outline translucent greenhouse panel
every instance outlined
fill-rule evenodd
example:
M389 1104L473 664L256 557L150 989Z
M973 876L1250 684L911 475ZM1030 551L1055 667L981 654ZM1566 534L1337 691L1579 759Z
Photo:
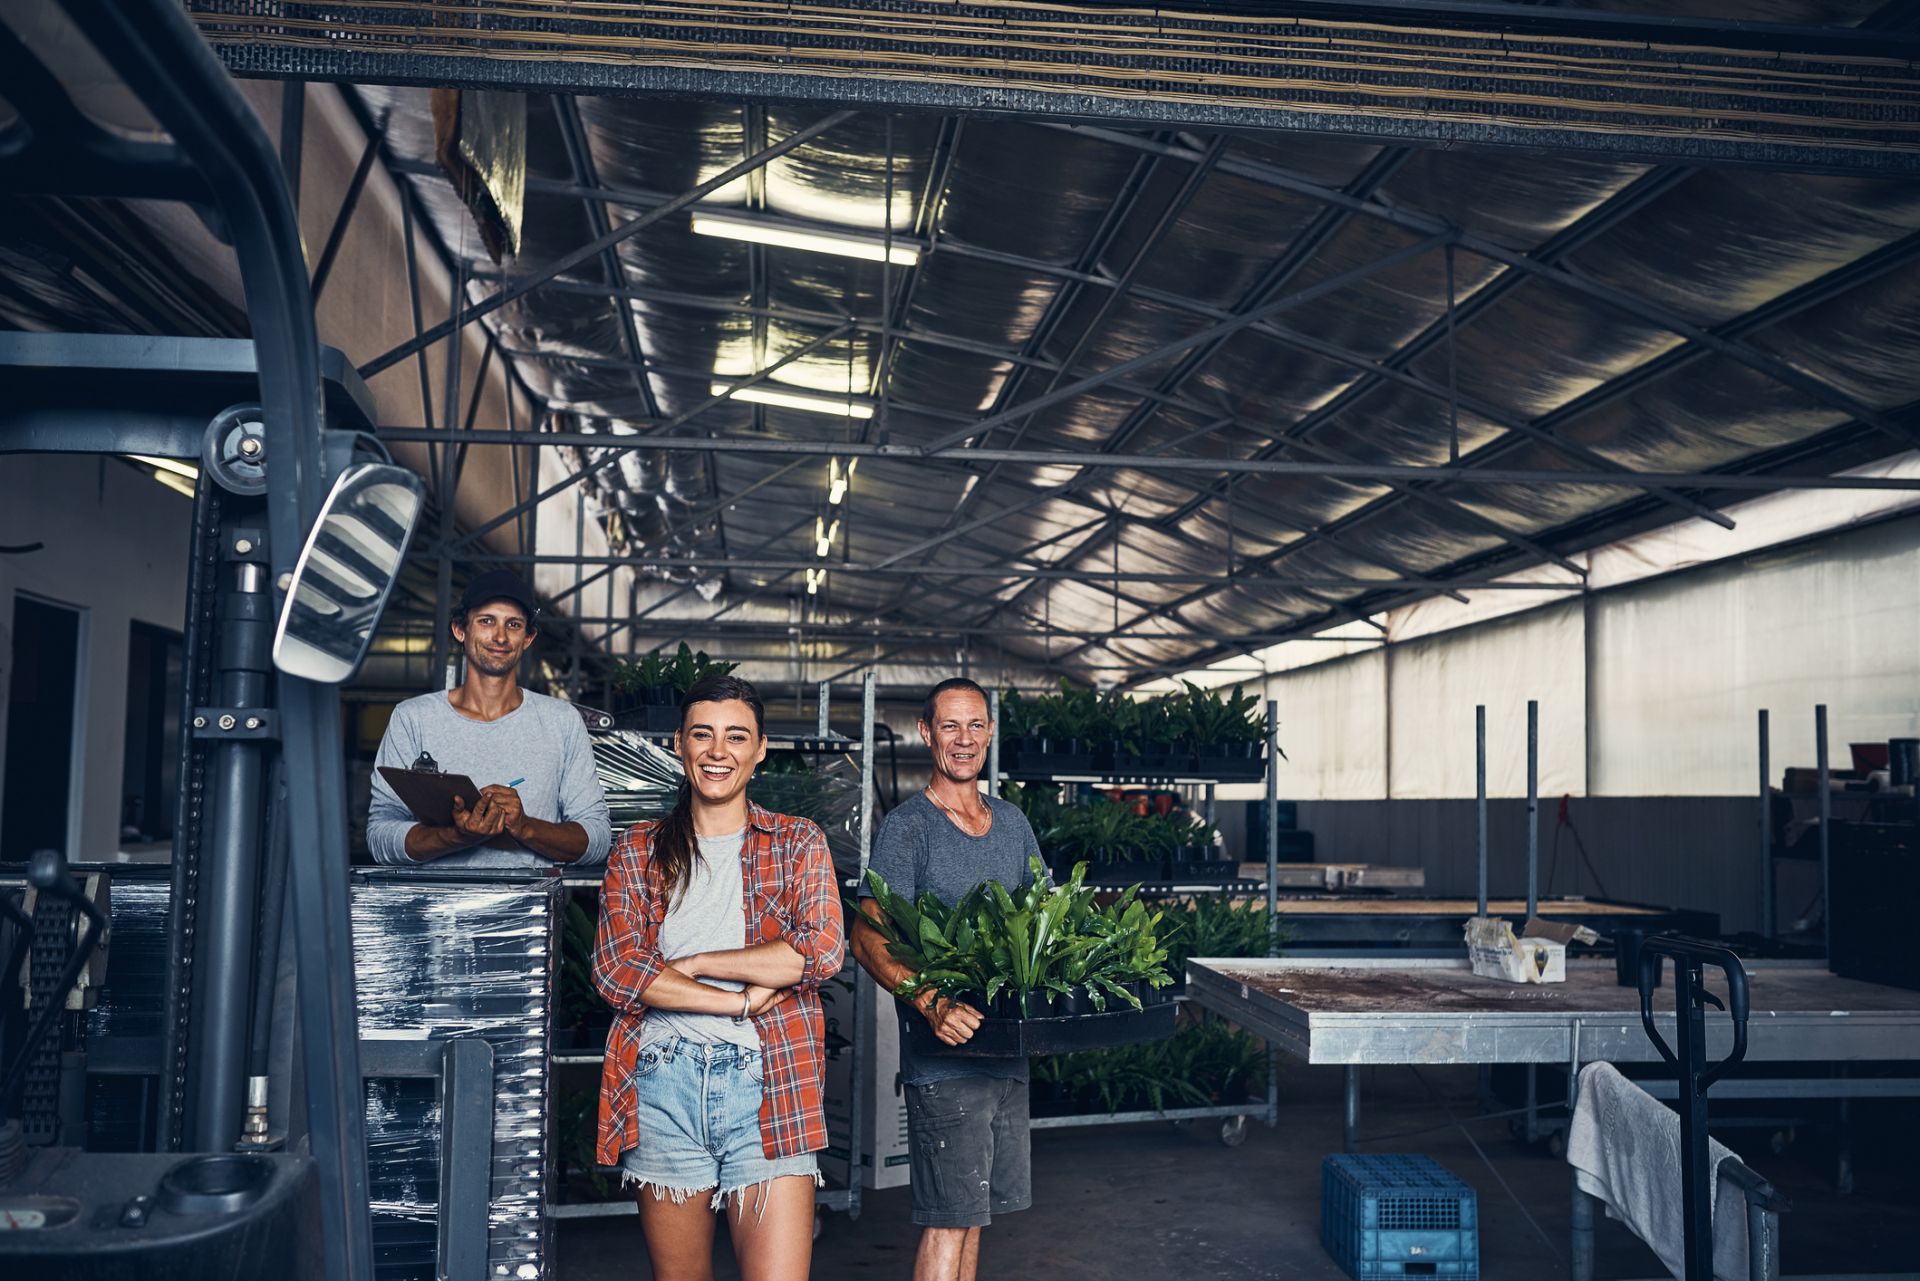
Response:
M1499 798L1526 795L1526 704L1530 698L1540 703L1540 796L1586 794L1585 654L1582 603L1576 600L1523 615L1392 647L1388 652L1390 785L1393 798L1461 798L1475 795L1475 705L1487 706L1488 794Z
M1771 773L1815 762L1813 707L1828 703L1834 764L1846 766L1848 744L1920 733L1920 520L1902 519L1798 547L1760 553L1729 563L1594 599L1592 646L1594 725L1593 792L1606 795L1747 795L1757 787L1757 709L1771 709Z

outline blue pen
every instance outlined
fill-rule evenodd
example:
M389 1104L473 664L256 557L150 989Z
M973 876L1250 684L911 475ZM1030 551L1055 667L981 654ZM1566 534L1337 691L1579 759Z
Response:
M512 788L517 787L527 780L523 777L517 778L506 785L507 787Z

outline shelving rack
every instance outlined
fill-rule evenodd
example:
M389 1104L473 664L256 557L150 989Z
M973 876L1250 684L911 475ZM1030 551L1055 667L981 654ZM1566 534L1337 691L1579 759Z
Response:
M1266 701L1266 759L1264 773L1266 819L1265 882L1256 886L1243 879L1231 879L1218 883L1190 884L1183 882L1145 885L1144 889L1159 895L1242 893L1264 889L1269 927L1268 956L1277 955L1278 822L1277 735L1277 700ZM1035 1130L1136 1123L1153 1120L1176 1122L1221 1118L1221 1139L1231 1147L1244 1139L1246 1118L1254 1111L1244 1103L1190 1108L1034 1118L1030 1124ZM1132 771L1122 772L1076 771L1027 781L1045 781L1057 784L1087 783L1192 786L1204 788L1204 816L1210 824L1216 819L1216 793L1220 779L1201 773L1162 775ZM1278 1124L1278 1051L1266 1041L1268 1055L1267 1096L1262 1119L1270 1128ZM1002 778L998 735L989 745L988 775L992 794L997 795ZM998 724L1001 694L997 689L990 694L991 720Z
M860 793L857 816L858 870L854 883L863 876L871 855L874 804L875 676L868 670L862 682L861 733L857 739L830 731L831 687L826 681L818 685L816 732L812 735L769 735L768 750L793 750L810 753L854 755L859 763ZM868 1049L860 1034L861 983L852 984L847 1026L850 1053L848 1144L848 1184L844 1187L821 1186L816 1193L816 1208L859 1216L862 1198L860 1155L863 1145L864 1078L863 1061ZM556 1205L549 1196L546 1214L553 1219L594 1218L636 1213L631 1199ZM602 1052L578 1051L550 1053L549 1067L597 1065L605 1058ZM599 888L603 876L593 873L572 873L561 876L562 884L570 889ZM649 733L643 736L655 744L670 745L672 734Z

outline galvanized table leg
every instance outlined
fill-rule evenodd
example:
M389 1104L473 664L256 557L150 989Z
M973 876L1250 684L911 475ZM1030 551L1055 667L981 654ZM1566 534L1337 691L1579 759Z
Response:
M1578 1185L1576 1172L1570 1170L1569 1178L1572 1182L1571 1203L1571 1233L1569 1271L1570 1281L1593 1281L1595 1266L1595 1241L1594 1232L1596 1199L1581 1190Z
M1350 1153L1357 1151L1360 1102L1360 1078L1358 1065L1348 1064L1344 1069L1343 1114L1343 1151Z

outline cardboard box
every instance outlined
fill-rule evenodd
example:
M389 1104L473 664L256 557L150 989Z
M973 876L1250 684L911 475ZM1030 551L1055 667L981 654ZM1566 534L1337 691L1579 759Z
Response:
M825 1087L825 1107L829 1141L819 1160L829 1185L848 1185L852 1043L847 1039L856 973L859 985L860 1027L864 1089L860 1162L865 1188L876 1189L904 1186L910 1182L907 1112L899 1082L899 1025L892 997L881 991L865 973L850 963L823 991L828 1053Z

